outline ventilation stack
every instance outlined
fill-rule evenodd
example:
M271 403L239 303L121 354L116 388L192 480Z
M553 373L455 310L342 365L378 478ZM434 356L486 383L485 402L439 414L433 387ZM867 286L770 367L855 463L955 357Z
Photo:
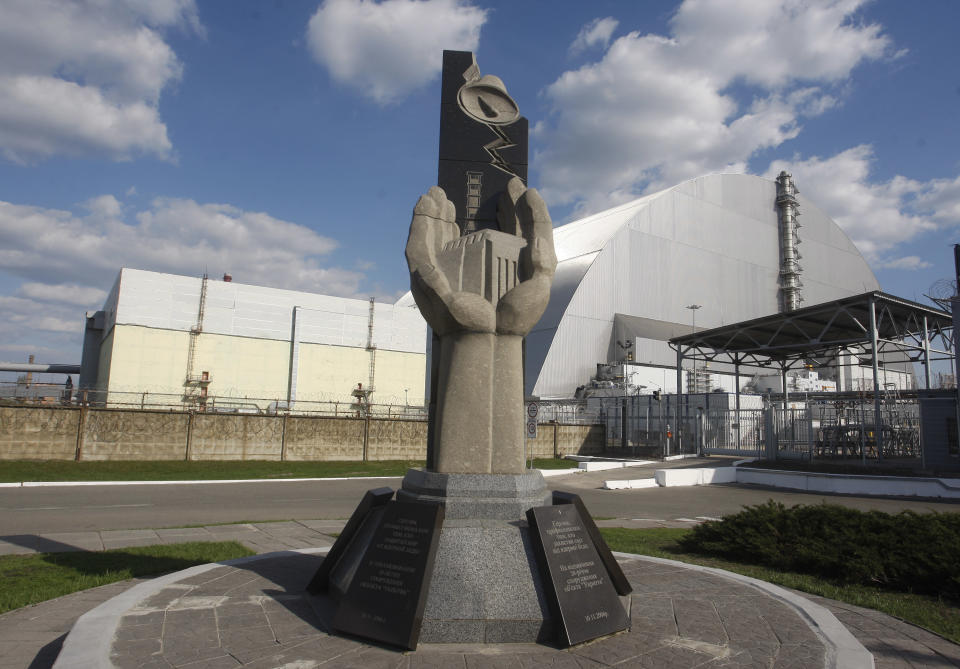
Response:
M800 214L798 203L796 198L797 190L790 174L783 170L776 179L777 187L776 203L778 211L778 223L779 227L781 260L780 265L780 277L782 301L782 311L791 312L798 309L802 300L802 284L800 278L802 269L799 263L800 256L797 246L799 242L797 231L800 226L797 220Z

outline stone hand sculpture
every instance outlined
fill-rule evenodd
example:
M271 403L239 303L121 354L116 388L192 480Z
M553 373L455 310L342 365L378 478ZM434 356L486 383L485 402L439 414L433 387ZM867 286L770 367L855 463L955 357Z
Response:
M446 473L523 473L523 339L545 311L557 260L553 244L552 223L545 203L535 189L528 189L515 177L500 196L497 213L499 231L483 230L462 236L455 219L455 208L441 188L434 187L417 201L406 248L413 296L422 314L439 338L439 350L432 351L439 361L438 385L431 390L438 395L434 429L434 470Z

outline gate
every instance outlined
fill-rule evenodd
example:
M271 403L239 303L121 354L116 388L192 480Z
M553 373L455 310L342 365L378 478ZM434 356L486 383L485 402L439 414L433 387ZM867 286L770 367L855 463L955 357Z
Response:
M736 410L720 410L712 409L703 412L702 423L702 450L704 454L733 455L741 455L747 457L758 457L762 455L762 450L764 431L764 422L763 409L741 409L738 418Z

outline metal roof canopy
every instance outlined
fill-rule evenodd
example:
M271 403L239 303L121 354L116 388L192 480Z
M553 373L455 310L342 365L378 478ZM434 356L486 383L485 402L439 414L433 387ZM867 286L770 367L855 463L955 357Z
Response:
M855 347L858 361L872 364L873 376L875 420L880 419L879 359L883 354L897 353L925 365L925 387L930 388L930 360L953 359L953 321L950 313L878 291L873 291L784 313L780 313L672 338L668 342L677 353L677 394L682 394L682 362L684 357L700 357L734 364L736 371L736 410L739 415L739 368L742 363L768 367L774 362L783 377L784 401L788 397L786 371L805 366L810 358L836 359L841 351ZM882 430L876 427L878 457L882 457ZM933 348L930 342L939 342L943 348ZM943 357L931 357L931 353L940 353Z
M783 371L804 366L809 358L836 358L838 351L863 345L872 346L875 329L877 354L900 352L914 362L953 358L952 317L950 313L878 291L865 293L807 307L792 312L780 313L751 320L671 338L669 344L682 357L695 356L722 362L768 366L773 363ZM865 362L872 361L872 352L857 351L867 356ZM930 353L939 354L943 357L929 357ZM930 346L934 342L940 343L939 347Z

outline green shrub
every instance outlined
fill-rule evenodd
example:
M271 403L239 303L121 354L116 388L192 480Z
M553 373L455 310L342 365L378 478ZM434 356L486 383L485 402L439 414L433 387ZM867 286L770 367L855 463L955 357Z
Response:
M700 525L679 542L683 550L784 570L811 574L848 584L876 585L900 591L936 594L960 601L960 514L902 512L895 515L875 511L865 512L828 504L787 508L782 504L769 501L764 504L748 507L740 513Z

